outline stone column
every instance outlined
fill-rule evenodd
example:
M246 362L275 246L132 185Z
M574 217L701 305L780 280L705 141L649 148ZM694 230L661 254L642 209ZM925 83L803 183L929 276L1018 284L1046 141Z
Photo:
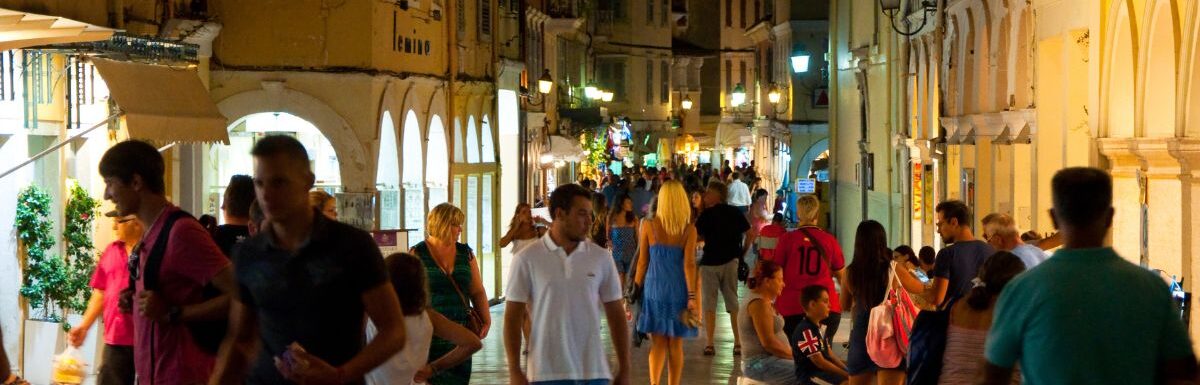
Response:
M994 145L993 141L1004 133L1006 126L1003 117L1000 113L986 113L974 116L973 120L976 133L975 147L977 152L976 165L976 192L975 223L986 214L994 212L1006 212L1011 213L1011 196L1007 193L1010 187L1009 183L1012 167L1011 156L1001 159L1005 152L1004 145Z
M942 166L945 171L945 176L942 180L944 192L942 200L961 199L962 193L959 183L961 172L960 146L956 143L948 142L946 144L945 164ZM940 121L942 125L946 130L948 141L958 137L959 125L960 117L941 117Z
M1200 349L1200 314L1195 309L1200 303L1195 296L1200 295L1200 282L1195 282L1200 275L1200 216L1197 212L1200 208L1200 139L1182 138L1170 150L1172 154L1181 164L1181 200L1177 210L1182 214L1181 225L1182 245L1181 249L1182 275L1184 279L1185 291L1193 293L1193 298L1189 305L1192 309L1191 325L1193 348Z
M1113 177L1113 206L1115 210L1111 234L1111 245L1125 259L1136 264L1140 263L1141 247L1141 189L1139 185L1139 175L1143 167L1142 161L1135 152L1135 138L1102 138L1098 140L1101 154L1110 160L1110 172Z

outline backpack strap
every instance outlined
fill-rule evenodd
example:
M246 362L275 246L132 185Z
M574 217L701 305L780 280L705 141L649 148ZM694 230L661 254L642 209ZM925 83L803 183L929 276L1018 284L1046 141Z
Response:
M158 289L158 285L159 273L169 240L171 231L175 222L184 217L193 218L190 213L182 210L171 212L167 217L155 241L154 246L146 256L145 267L142 272L143 287L147 290L154 290Z

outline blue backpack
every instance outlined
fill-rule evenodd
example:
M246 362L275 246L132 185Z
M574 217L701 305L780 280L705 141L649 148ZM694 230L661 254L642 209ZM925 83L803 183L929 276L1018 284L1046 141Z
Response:
M942 370L943 360L947 339L947 332L950 321L950 311L958 298L952 298L936 310L919 312L912 326L907 362L907 385L936 385Z

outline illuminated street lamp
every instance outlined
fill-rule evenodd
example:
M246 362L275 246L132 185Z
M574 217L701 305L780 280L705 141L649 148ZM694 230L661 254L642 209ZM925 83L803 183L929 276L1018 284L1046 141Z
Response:
M791 58L791 62L794 73L805 73L809 70L810 54L801 48L801 50L794 52Z
M681 102L681 107L685 110L690 110L692 107L693 103L689 96L685 96L683 100Z
M553 80L547 68L542 73L538 80L538 89L540 93L544 94L548 94L551 92L553 84Z
M780 90L779 90L778 86L772 85L768 94L768 99L771 104L778 104L780 100L781 96Z
M610 91L601 91L602 96L601 99L604 102L610 102L612 101L614 97L614 93Z
M584 89L586 98L594 100L599 99L603 96L602 95L599 89L593 84L589 84Z
M734 107L738 107L745 103L746 97L746 93L744 87L742 83L737 83L731 94L731 105Z

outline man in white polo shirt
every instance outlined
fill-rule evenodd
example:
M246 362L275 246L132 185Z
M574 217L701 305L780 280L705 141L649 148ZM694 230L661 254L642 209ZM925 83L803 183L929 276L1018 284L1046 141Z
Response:
M592 221L591 192L574 183L557 187L550 197L550 209L553 222L549 232L538 242L525 247L515 255L508 280L504 325L504 339L511 384L574 385L628 384L630 342L618 272L609 251L587 240ZM611 372L601 338L601 307L605 314L620 367L615 375ZM522 330L527 312L533 318L527 360L528 370L523 371L520 363Z

